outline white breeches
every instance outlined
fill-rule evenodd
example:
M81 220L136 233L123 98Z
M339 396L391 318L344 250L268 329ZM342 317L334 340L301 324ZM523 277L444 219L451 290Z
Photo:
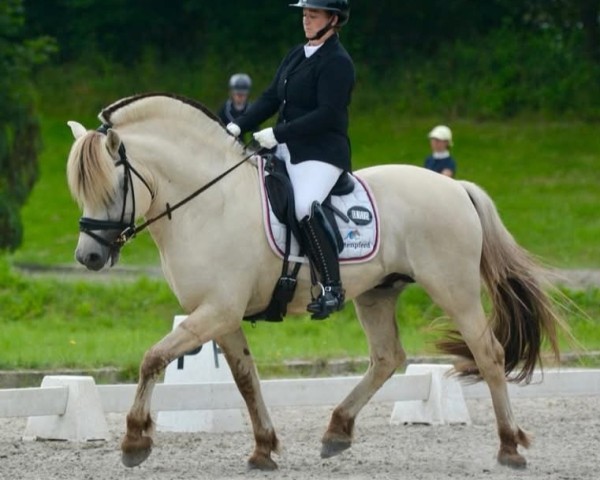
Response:
M294 192L295 208L296 219L300 220L309 215L311 211L311 207L314 201L323 202L328 195L343 171L341 168L335 166L321 161L313 160L306 161L296 164L291 163L289 150L285 144L279 144L276 151L276 155L285 161L288 174L290 178Z

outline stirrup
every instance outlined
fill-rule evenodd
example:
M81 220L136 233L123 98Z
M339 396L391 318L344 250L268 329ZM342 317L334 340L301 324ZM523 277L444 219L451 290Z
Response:
M341 310L344 306L345 292L341 285L333 286L321 286L321 293L318 297L313 299L307 306L307 312L312 313L311 318L314 320L321 320L326 318L333 313Z

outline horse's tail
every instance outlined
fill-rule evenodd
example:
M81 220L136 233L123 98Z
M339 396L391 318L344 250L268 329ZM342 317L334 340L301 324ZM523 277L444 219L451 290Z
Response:
M530 381L535 366L541 363L541 348L545 338L557 359L559 358L558 335L559 327L563 327L562 321L554 310L552 301L543 288L543 270L533 260L526 250L519 246L503 224L492 200L484 190L470 182L460 181L471 199L479 216L483 233L483 242L480 269L483 280L493 303L493 311L490 319L494 334L503 347L505 354L505 373L513 382ZM463 340L457 335L439 343L443 351L463 356L473 361L472 354ZM458 366L459 373L466 376L479 376L479 372L471 362L463 367ZM520 369L512 376L508 375L520 366Z

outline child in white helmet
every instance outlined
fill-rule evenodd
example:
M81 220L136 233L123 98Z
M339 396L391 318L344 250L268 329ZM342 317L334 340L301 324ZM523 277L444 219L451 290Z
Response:
M442 125L438 125L431 130L428 135L430 142L432 153L425 160L424 167L450 177L454 177L456 172L456 163L450 154L449 149L453 145L452 138L452 133L449 127Z

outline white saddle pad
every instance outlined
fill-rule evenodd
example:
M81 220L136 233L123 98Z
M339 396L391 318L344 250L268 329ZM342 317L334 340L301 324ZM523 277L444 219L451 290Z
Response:
M357 176L351 175L355 185L353 192L347 195L332 197L332 205L348 217L348 222L335 215L344 246L339 258L341 263L359 263L368 261L376 255L379 248L380 235L379 224L379 217L374 198L367 184ZM266 190L264 179L269 173L264 171L264 161L259 161L259 167L260 187L266 236L272 249L279 257L283 259L285 248L286 226L277 219L271 207ZM292 236L290 261L307 263L306 257L299 257L299 245L297 239Z

